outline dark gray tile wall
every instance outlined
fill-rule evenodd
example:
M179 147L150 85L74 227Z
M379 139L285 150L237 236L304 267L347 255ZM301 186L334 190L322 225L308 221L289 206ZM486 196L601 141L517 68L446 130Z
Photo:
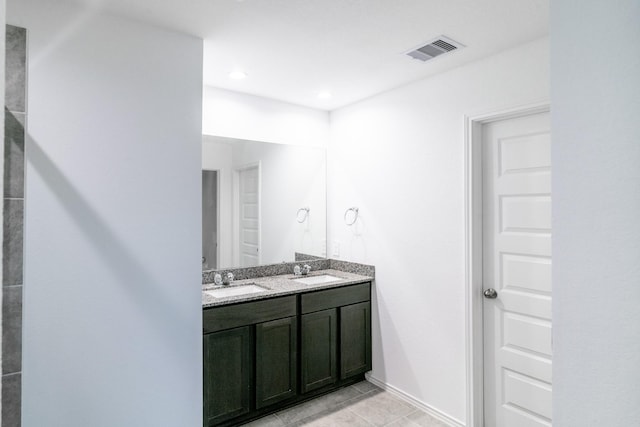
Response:
M3 204L4 213L3 236L3 286L9 286L22 285L23 265L23 213L24 199L11 199L5 198Z
M5 93L5 106L9 111L18 112L26 112L26 71L26 29L14 26L6 25L6 38Z
M11 112L5 109L5 153L4 176L4 198L24 198L24 145L25 131L24 127L25 121L25 114L21 113Z
M22 323L22 286L5 286L3 289L2 316L3 328L2 332L3 350L3 355L2 366L3 374L11 374L21 371L22 341L21 327Z
M12 374L6 374L2 376L2 427L13 427L21 425L21 373L16 373Z
M21 423L21 384L23 256L24 208L24 183L26 104L26 59L27 29L6 25L5 109L4 159L3 220L3 263L2 342L2 402L1 425L5 427L19 427Z

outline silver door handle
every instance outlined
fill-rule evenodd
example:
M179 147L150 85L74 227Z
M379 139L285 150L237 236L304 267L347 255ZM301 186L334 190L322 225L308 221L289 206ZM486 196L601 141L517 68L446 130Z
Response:
M484 297L489 299L493 299L497 298L498 294L496 290L492 288L489 288L483 292Z

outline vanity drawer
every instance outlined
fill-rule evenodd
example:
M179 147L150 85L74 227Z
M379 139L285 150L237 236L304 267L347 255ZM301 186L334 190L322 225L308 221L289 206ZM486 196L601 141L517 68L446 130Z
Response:
M284 297L262 300L212 308L203 310L203 334L274 320L297 315L296 302L296 296L293 295Z
M307 293L301 295L301 312L302 314L353 304L370 300L370 282L354 285Z

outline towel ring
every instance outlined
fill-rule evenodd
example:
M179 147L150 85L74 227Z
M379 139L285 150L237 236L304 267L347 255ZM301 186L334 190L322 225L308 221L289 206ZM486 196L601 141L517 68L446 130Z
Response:
M344 218L346 225L350 226L354 224L357 221L359 209L356 207L353 207L349 208L345 211ZM353 220L349 222L348 218L349 212L353 212Z
M310 209L309 207L302 207L304 208L300 208L297 212L296 218L298 223L302 223L305 222L308 217ZM301 216L301 212L303 212L303 216Z

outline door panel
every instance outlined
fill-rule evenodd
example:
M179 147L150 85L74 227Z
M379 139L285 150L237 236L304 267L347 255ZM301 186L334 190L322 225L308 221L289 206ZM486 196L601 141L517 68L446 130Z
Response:
M297 392L297 316L262 323L256 325L256 408L261 408L295 396Z
M504 393L508 400L505 404L522 408L526 408L549 419L551 418L551 387L548 383L536 380L536 379L522 375L510 370L503 369Z
M523 350L548 356L551 357L551 322L545 320L537 319L527 316L523 316L507 312L503 314L502 323L504 327L502 347L509 346L519 348Z
M549 196L535 195L520 196L510 195L500 196L500 228L502 232L539 233L550 233L551 225L551 201Z
M211 426L249 412L251 403L251 382L253 374L253 352L251 328L249 326L203 335L204 415L204 426Z
M244 169L239 172L239 199L240 203L239 210L239 224L240 228L239 233L240 243L239 247L240 253L240 266L245 267L259 265L260 261L260 194L259 169L258 166Z
M513 173L520 173L543 172L550 171L551 167L550 154L551 146L548 132L544 131L543 132L502 138L499 143L499 172L501 175Z
M301 315L301 337L302 341L301 350L302 354L301 361L302 392L304 393L336 382L338 378L337 359L337 308Z
M549 114L545 113L484 124L483 129L483 287L497 290L497 299L484 299L484 398L485 427L551 426L551 374L552 358L551 335L552 326L551 317L551 171Z
M502 261L502 288L517 289L533 292L538 292L542 294L547 294L551 292L551 258L501 253Z
M371 370L371 331L370 301L366 302L340 307L340 330L341 380Z

